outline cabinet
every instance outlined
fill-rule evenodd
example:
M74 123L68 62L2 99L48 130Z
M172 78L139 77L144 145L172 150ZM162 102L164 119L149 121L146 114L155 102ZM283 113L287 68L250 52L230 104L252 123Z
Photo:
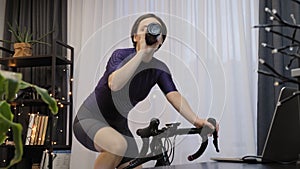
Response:
M29 166L35 163L39 163L42 157L43 151L47 149L49 154L49 167L51 169L52 167L52 157L50 154L52 154L53 150L70 150L72 141L72 122L73 100L72 89L73 74L74 48L60 41L54 40L51 47L52 51L50 55L37 55L28 57L10 57L0 58L1 69L24 73L29 75L23 80L47 89L49 92L57 101L59 108L58 114L54 116L48 109L45 103L44 103L36 96L17 98L11 105L15 116L15 121L20 122L23 126L23 131L22 136L24 144L27 136L26 133L29 122L29 117L31 113L39 113L48 117L49 119L47 129L47 141L43 144L42 144L24 145L24 157L20 165L21 167L16 166L16 168L24 168L23 166ZM0 148L2 159L11 157L13 146L5 145L1 145Z

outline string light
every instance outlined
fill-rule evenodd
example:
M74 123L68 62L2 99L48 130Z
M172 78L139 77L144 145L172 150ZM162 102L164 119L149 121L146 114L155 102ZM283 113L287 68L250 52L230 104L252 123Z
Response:
M278 53L278 50L277 49L273 49L271 53L274 54Z
M277 81L275 81L274 84L274 86L278 86L282 84L281 82Z
M271 13L271 10L267 7L265 7L265 12L267 12Z
M266 43L262 43L260 44L264 47L267 47L267 44Z
M265 27L265 31L270 32L271 30L271 28L269 27Z

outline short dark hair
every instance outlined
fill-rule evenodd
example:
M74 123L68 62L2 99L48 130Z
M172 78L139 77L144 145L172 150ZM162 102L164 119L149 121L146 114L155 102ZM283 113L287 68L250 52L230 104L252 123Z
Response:
M163 20L154 14L150 13L147 14L145 14L139 17L134 23L131 30L131 37L134 48L136 48L136 42L134 42L134 35L137 33L138 27L141 21L148 18L154 18L161 24L162 28L162 33L163 43L167 35L167 29L165 23L162 21Z

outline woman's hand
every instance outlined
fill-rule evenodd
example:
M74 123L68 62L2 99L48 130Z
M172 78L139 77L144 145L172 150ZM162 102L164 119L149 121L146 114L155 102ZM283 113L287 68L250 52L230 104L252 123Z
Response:
M207 126L212 129L217 131L218 133L219 129L219 123L216 124L216 128L214 125L207 121L207 119L205 119L197 118L197 119L194 124L197 128L201 128L205 126Z
M138 35L137 48L137 52L141 53L142 58L143 56L143 61L150 61L153 55L162 43L163 42L162 37L162 35L159 35L157 39L158 39L158 41L152 45L147 45L146 42L145 38L145 34L140 34L142 35Z

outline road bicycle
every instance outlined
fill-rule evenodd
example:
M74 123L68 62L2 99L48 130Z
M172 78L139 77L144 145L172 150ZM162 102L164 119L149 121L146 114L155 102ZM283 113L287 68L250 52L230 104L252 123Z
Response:
M175 140L176 136L181 135L199 134L202 138L202 142L200 148L193 154L187 157L190 162L198 158L203 154L206 149L208 145L208 139L209 135L213 135L213 144L217 152L219 152L218 141L218 134L216 130L211 128L207 126L200 128L179 128L180 123L174 123L166 124L164 128L158 129L160 122L158 118L153 118L149 124L146 128L138 129L136 133L141 137L143 144L140 152L137 158L133 159L124 169L131 169L152 160L156 160L155 167L162 166L170 166L174 158ZM210 118L207 120L216 127L216 119ZM170 138L174 138L172 143ZM150 146L150 151L148 154L149 148Z

